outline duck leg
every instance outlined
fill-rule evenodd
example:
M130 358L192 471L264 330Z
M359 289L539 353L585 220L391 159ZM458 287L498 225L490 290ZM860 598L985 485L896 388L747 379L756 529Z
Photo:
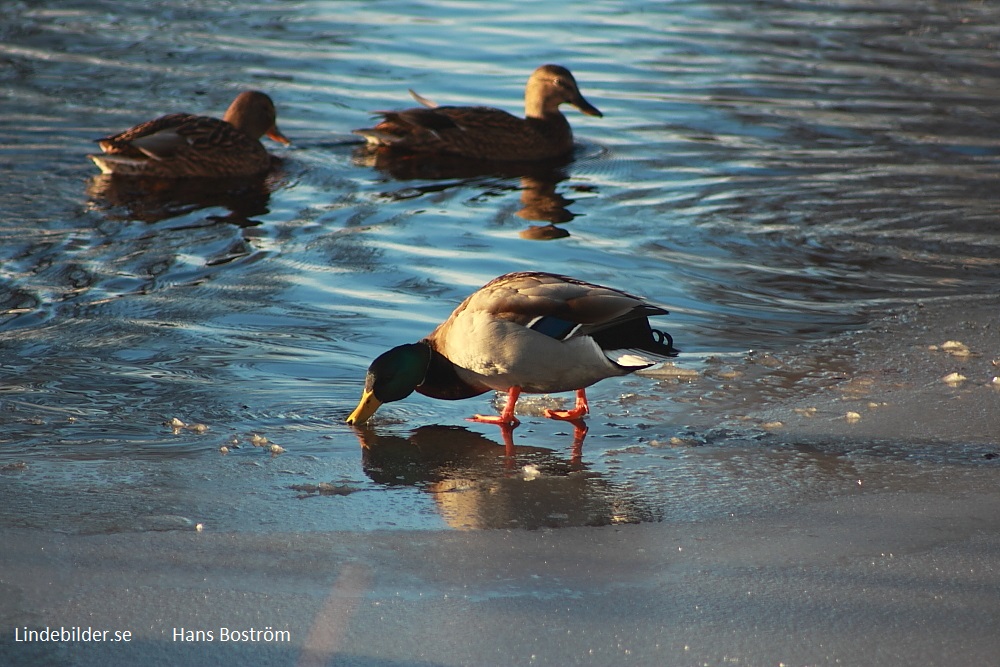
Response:
M571 463L575 466L580 466L582 463L582 448L584 440L588 431L586 424L582 418L571 422L574 427L574 433L571 451Z
M516 427L520 423L514 414L516 402L521 392L521 388L517 386L512 386L508 391L508 396L506 404L502 412L499 416L495 415L482 415L478 414L468 418L468 421L495 424L502 426Z
M558 410L546 409L543 414L548 418L567 421L571 421L580 419L589 413L589 406L585 392L585 388L576 390L576 404L574 409L570 410Z
M500 424L501 435L505 449L504 456L504 465L505 469L512 470L518 468L516 458L516 451L513 440L513 432L515 427L508 424Z

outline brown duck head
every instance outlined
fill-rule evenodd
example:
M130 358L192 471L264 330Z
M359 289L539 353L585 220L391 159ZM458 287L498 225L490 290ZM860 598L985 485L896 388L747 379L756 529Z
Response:
M529 118L543 118L558 113L559 104L568 103L579 109L582 113L593 116L602 117L602 113L582 96L575 79L568 69L558 65L546 64L536 69L528 79L525 95L525 116Z
M227 110L222 119L239 129L252 138L257 139L264 135L277 142L288 145L291 141L281 133L276 124L276 111L273 102L269 96L262 92L253 90L249 90L241 93L236 97Z

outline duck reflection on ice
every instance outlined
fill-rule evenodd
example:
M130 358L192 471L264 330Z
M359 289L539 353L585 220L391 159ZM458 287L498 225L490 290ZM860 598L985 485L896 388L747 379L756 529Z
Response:
M87 189L90 207L111 220L135 220L151 223L192 213L207 208L225 208L228 213L210 219L243 227L251 227L260 225L253 217L268 213L270 194L276 188L279 177L273 174L268 176L229 178L168 179L125 177L102 174L89 179Z
M540 161L496 161L478 160L446 155L426 155L402 153L366 146L356 150L354 156L355 164L373 168L397 180L403 181L426 180L435 182L406 188L389 196L400 199L406 199L459 186L482 187L486 193L493 191L501 192L516 189L506 181L520 179L519 189L522 208L515 214L523 219L541 221L548 224L530 226L519 234L523 239L546 240L568 237L571 233L559 225L571 221L576 215L567 208L575 201L557 192L557 186L568 178L566 168L572 160L563 158Z
M454 529L520 528L535 529L548 527L593 526L660 520L659 513L622 487L587 469L580 459L578 446L568 459L549 449L525 445L513 445L511 428L502 429L504 444L462 427L433 425L417 428L407 436L378 433L374 428L358 427L356 431L362 446L362 463L366 474L376 483L387 486L415 486L431 494L442 517Z

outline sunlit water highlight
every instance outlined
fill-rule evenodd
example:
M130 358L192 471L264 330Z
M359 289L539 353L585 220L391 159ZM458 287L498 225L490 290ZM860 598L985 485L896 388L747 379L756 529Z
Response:
M926 298L996 292L1000 243L996 223L998 133L995 54L1000 10L983 2L627 3L174 2L134 6L113 2L11 2L0 32L5 121L0 127L3 216L0 220L0 491L23 502L4 522L83 532L183 528L190 520L238 530L536 526L695 517L814 494L836 493L863 467L890 466L893 456L848 458L780 446L762 449L760 433L689 428L689 413L706 388L634 376L597 385L583 465L569 460L569 434L562 425L530 418L515 440L526 449L512 467L498 469L500 435L462 419L487 407L487 398L451 404L414 398L381 411L374 434L402 451L393 463L362 458L358 435L341 422L358 396L366 365L381 350L423 336L471 291L507 270L542 269L627 288L670 306L666 327L684 351L678 365L703 372L755 350L786 352L865 326L873 313ZM544 61L568 65L604 119L566 110L578 140L574 162L532 174L385 173L361 156L350 130L368 124L370 110L409 106L408 87L444 103L488 104L519 111L527 74ZM170 110L221 114L237 89L253 86L271 93L292 148L273 148L284 164L266 180L233 193L170 191L142 197L101 178L85 157L92 139ZM523 510L535 466L548 481L540 517ZM249 443L260 432L286 449L276 457ZM205 433L163 425L174 416L209 426ZM490 495L511 509L475 509ZM694 434L699 447L669 446Z

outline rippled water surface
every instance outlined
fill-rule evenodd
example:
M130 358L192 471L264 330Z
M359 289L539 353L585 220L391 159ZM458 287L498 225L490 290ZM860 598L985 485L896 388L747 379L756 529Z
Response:
M792 447L758 448L754 433L696 428L697 448L685 447L695 389L642 376L606 381L590 392L594 410L582 460L573 458L566 426L529 416L515 434L516 459L505 459L497 430L462 421L469 414L490 409L487 397L449 404L416 397L386 407L363 433L342 424L357 399L369 360L388 347L422 337L466 295L498 274L523 268L554 271L629 289L670 306L664 325L684 351L677 366L702 373L751 351L788 351L866 326L874 314L923 299L996 292L1000 239L997 225L1000 5L978 2L598 2L579 3L282 1L245 3L187 0L134 2L4 2L0 55L4 113L0 126L0 424L0 493L20 501L5 523L87 532L184 528L196 521L220 529L527 527L686 518L742 506L752 492L792 501L800 494L831 493L863 468L891 465L887 457L840 458ZM369 124L371 110L410 106L409 87L439 102L521 108L526 75L545 61L568 66L603 119L566 110L578 141L573 161L552 168L471 174L408 164L372 164L349 130ZM237 91L250 86L272 94L290 147L268 146L283 162L266 180L231 187L143 189L101 178L86 157L93 139L172 110L220 115ZM256 433L285 448L273 457L250 441ZM208 429L169 426L172 417Z

